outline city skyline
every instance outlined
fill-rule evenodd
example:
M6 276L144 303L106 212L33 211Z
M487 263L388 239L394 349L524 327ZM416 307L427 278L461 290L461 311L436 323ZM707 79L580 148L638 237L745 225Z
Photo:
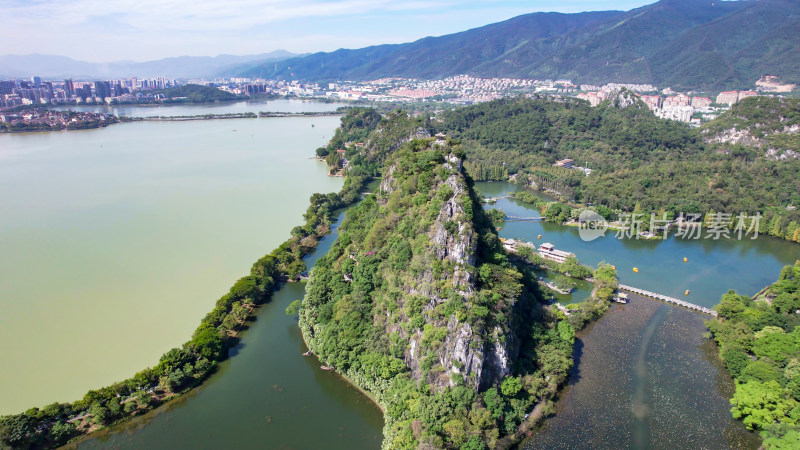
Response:
M263 1L239 0L223 3L206 1L194 2L179 1L161 2L152 0L104 2L93 0L79 0L71 2L0 0L0 7L5 12L0 18L0 27L5 31L0 38L3 54L14 55L40 54L65 56L77 60L98 63L125 61L144 61L181 56L252 55L283 49L297 53L309 53L413 41L428 36L439 36L502 21L526 13L551 11L566 13L615 9L627 10L655 2L651 0L591 0L537 1L502 0L479 2L473 1L422 0L401 3L388 1L340 0ZM102 36L102 45L98 45L97 36Z

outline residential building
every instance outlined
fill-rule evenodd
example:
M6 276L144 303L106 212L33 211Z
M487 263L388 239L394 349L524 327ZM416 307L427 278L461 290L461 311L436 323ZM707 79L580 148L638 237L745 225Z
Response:
M739 91L726 91L719 94L716 99L716 103L720 104L724 104L733 105L738 101L739 97Z
M705 97L693 97L691 102L691 106L695 108L705 108L710 106L712 102L711 98Z

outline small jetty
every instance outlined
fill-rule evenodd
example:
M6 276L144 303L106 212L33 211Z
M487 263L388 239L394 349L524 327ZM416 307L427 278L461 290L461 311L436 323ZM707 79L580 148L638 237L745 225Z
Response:
M661 294L625 285L619 284L618 289L626 291L642 296L657 299L669 303L685 307L689 309L708 314L714 317L717 317L718 313L710 308L703 307L698 305Z

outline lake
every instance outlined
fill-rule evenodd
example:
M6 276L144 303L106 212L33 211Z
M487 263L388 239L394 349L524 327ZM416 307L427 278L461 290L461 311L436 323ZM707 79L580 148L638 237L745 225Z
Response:
M288 238L291 228L301 223L311 193L339 191L343 179L326 176L326 166L312 158L315 148L325 144L339 123L339 117L315 117L169 122L135 122L95 130L0 135L0 332L0 354L4 363L0 376L0 414L15 413L56 401L74 401L88 391L126 378L145 367L155 365L162 353L186 341L201 319L238 278L249 273L250 264ZM275 108L287 110L304 106L334 110L338 105L271 101ZM196 115L206 107L175 106L183 115L188 107Z
M520 447L526 450L621 448L646 449L756 449L761 444L757 434L748 432L742 423L732 419L729 400L733 393L733 383L716 354L715 343L702 337L705 328L703 315L678 307L632 295L630 303L624 305L614 304L604 316L577 335L575 355L576 363L571 372L567 387L560 392L555 415L546 420Z
M233 357L221 363L219 371L197 389L185 397L142 416L100 432L76 446L82 449L107 448L192 448L196 449L245 448L349 449L358 448L379 448L382 440L383 414L372 401L336 374L320 369L321 363L313 356L301 356L306 350L296 317L287 315L284 310L292 301L303 298L305 282L284 284L268 304L264 305L236 348L232 350ZM335 239L342 214L330 234L322 239L316 250L305 258L308 268L328 250Z
M126 377L157 360L160 353L184 341L211 305L253 261L285 239L292 227L299 224L310 193L338 191L342 179L325 177L325 166L308 157L333 134L338 117L122 124L96 131L0 136L0 182L6 195L0 200L6 220L0 226L2 252L14 256L2 260L2 309L4 353L12 356L12 367L34 367L2 376L3 406L16 387L59 387L35 400L32 390L16 399L21 408L58 399L73 400L86 390ZM572 378L555 415L524 446L565 447L632 446L638 448L686 446L750 448L758 442L729 416L727 402L731 385L715 357L712 344L702 338L704 316L644 298L613 309L579 336ZM92 436L78 445L85 448L220 447L337 448L380 448L382 417L376 406L337 375L321 370L316 358L300 356L305 349L295 318L284 315L285 306L304 295L302 282L284 285L260 311L230 358L201 388L148 414ZM800 257L800 246L769 238L742 241L618 240L612 233L591 242L581 241L576 228L537 222L507 222L500 228L501 237L552 243L592 266L604 260L616 265L622 282L712 307L729 287L750 295L775 280L781 267ZM492 205L514 216L538 216L537 210L509 198ZM517 189L509 183L476 183L482 193L496 198ZM584 300L590 287L582 285L572 295L556 297L564 303ZM307 260L309 267L332 243L334 231ZM31 380L17 374L38 374L35 364L44 364L42 377ZM84 383L69 394L64 386L75 380ZM31 342L14 338L24 334Z
M543 222L505 222L498 233L501 237L519 239L539 245L546 242L554 244L556 249L573 252L581 262L595 267L602 261L615 265L621 283L678 298L703 306L711 307L718 303L722 295L730 289L734 289L745 295L753 295L765 286L774 282L782 266L794 263L800 256L800 245L766 236L753 240L748 237L741 240L731 239L685 239L672 236L665 240L617 239L613 230L608 230L604 236L588 242L580 238L578 228ZM538 217L541 213L532 206L510 198L503 198L486 208L499 208L508 215L519 217ZM480 182L475 185L484 196L496 198L505 196L518 189L514 184L502 182ZM635 266L639 273L633 272Z
M319 112L332 111L345 104L326 103L297 99L293 100L266 100L238 101L201 104L182 103L174 104L113 105L77 105L63 106L53 109L104 113L108 113L120 116L137 117L160 116L175 116L236 113L281 112Z

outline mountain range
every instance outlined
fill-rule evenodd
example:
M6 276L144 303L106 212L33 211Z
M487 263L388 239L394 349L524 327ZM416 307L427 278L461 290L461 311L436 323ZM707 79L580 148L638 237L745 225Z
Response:
M36 76L47 78L63 78L67 77L93 79L137 76L142 77L164 76L170 78L214 77L237 71L247 70L250 66L300 56L282 49L268 53L242 56L230 55L221 55L213 57L202 57L182 56L144 62L121 61L106 63L94 63L76 60L62 56L33 54L27 55L10 55L0 56L0 77L17 78Z
M486 77L505 77L551 79L566 78L582 83L628 82L646 83L683 89L702 89L715 90L750 87L761 75L770 74L791 82L800 82L800 0L662 0L656 3L627 11L584 12L575 14L535 13L519 16L506 21L445 36L424 38L410 43L323 52L250 67L237 71L239 75L286 79L301 79L321 81L366 80L387 77L402 77L432 79L462 74Z
M367 80L388 77L436 79L462 74L484 77L504 77L538 79L569 79L582 84L602 84L610 82L647 83L662 87L714 91L751 88L762 75L774 75L784 82L800 84L800 0L662 0L655 3L628 11L606 11L574 13L533 13L462 32L404 43L299 55L284 50L248 56L221 55L214 57L178 57L146 62L87 63L60 56L38 55L0 56L0 77L25 77L36 75L44 77L103 78L135 76L181 78L231 76L260 77L270 79L322 81Z

